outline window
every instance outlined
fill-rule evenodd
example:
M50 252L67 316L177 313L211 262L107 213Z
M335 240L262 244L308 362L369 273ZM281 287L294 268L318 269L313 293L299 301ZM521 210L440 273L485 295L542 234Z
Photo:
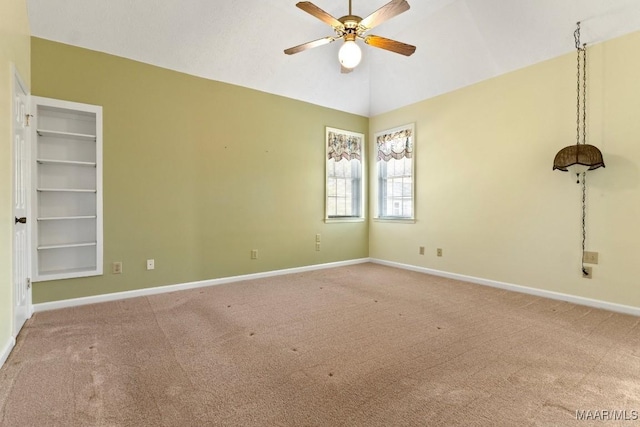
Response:
M326 220L336 219L340 220L359 219L363 218L363 160L364 135L362 134L326 127Z
M415 216L414 195L414 124L401 127L381 132L375 135L377 154L377 160L376 164L378 181L377 186L377 218L395 220L413 220Z

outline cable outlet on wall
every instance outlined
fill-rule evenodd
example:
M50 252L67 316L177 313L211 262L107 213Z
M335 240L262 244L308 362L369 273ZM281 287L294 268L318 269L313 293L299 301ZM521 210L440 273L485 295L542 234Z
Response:
M437 248L437 255L438 257L442 257L443 256L443 252L442 248Z
M113 262L112 265L112 274L122 274L122 262Z
M155 266L155 262L154 259L148 259L146 262L146 269L149 270L154 270Z
M424 255L425 253L425 248L424 246L420 246L419 249L419 253L420 255Z
M592 267L584 267L584 270L588 273L586 274L582 273L582 277L586 279L591 279L593 274L592 271Z
M258 259L258 251L257 249L253 249L252 251L251 249L251 259Z
M585 263L594 264L598 264L598 252L594 252L584 251L584 261Z

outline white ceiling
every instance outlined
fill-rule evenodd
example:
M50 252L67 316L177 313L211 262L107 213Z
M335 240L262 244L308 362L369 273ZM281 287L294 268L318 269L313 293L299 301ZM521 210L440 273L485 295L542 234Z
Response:
M289 56L282 52L286 48L333 34L333 30L321 21L295 7L296 0L27 0L32 35L124 57L206 78L230 83L366 116L376 115L575 50L573 34L576 21L582 21L582 41L592 45L640 29L640 0L409 0L410 10L380 25L370 32L417 46L416 54L407 57L363 45L363 61L353 73L341 74L337 57L340 41ZM315 4L337 18L348 13L348 0L314 0ZM364 18L389 0L353 0L353 13Z

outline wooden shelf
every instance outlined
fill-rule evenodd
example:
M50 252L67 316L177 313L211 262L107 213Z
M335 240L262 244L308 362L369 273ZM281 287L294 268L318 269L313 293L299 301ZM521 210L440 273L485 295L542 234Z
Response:
M82 140L91 141L96 141L96 135L92 135L76 133L58 131L41 129L36 130L38 136L45 137L51 137L66 138Z
M67 165L83 166L96 167L96 162L71 161L65 160L42 159L37 159L37 162L40 164Z
M43 188L37 188L38 193L39 192L66 192L87 193L95 193L98 192L94 189L63 189Z
M38 216L37 221L48 221L67 220L90 219L95 219L98 217L94 215L92 216L71 216L49 217L39 217Z
M80 242L76 243L61 244L51 245L42 245L37 248L39 250L60 249L69 248L82 247L95 246L98 244L95 242Z

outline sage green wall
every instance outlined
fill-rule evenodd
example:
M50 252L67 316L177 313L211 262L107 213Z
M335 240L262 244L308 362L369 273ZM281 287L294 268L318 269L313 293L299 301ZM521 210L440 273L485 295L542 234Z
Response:
M249 89L195 77L110 55L32 37L32 93L36 95L104 106L104 276L34 283L34 303L195 281L359 258L368 257L368 227L366 223L324 224L324 139L325 125L366 133L369 119ZM111 275L110 266L113 261L123 261L123 275ZM155 271L145 271L147 258L155 258ZM322 233L322 251L315 251L315 236ZM250 249L259 249L259 260L250 260Z
M15 65L25 84L29 86L30 74L30 46L29 37L30 31L28 22L26 0L0 1L0 351L2 351L12 335L13 309L13 285L12 281L13 243L13 213L12 194L13 168L12 119L12 70L11 63Z
M640 51L640 32L589 47L587 139L602 150L607 167L588 173L587 250L600 252L600 264L593 266L593 280L581 278L581 187L575 184L575 176L552 170L554 156L563 147L575 143L575 53L570 54L372 118L370 122L370 134L411 122L416 122L416 198L417 220L415 224L370 223L370 256L377 258L487 279L640 307L640 288L637 277L637 266L640 259L640 101L640 56L629 53ZM419 255L418 246L426 246L426 255ZM436 248L443 248L443 257L436 257ZM370 208L376 206L372 196ZM371 180L375 169L370 168Z

